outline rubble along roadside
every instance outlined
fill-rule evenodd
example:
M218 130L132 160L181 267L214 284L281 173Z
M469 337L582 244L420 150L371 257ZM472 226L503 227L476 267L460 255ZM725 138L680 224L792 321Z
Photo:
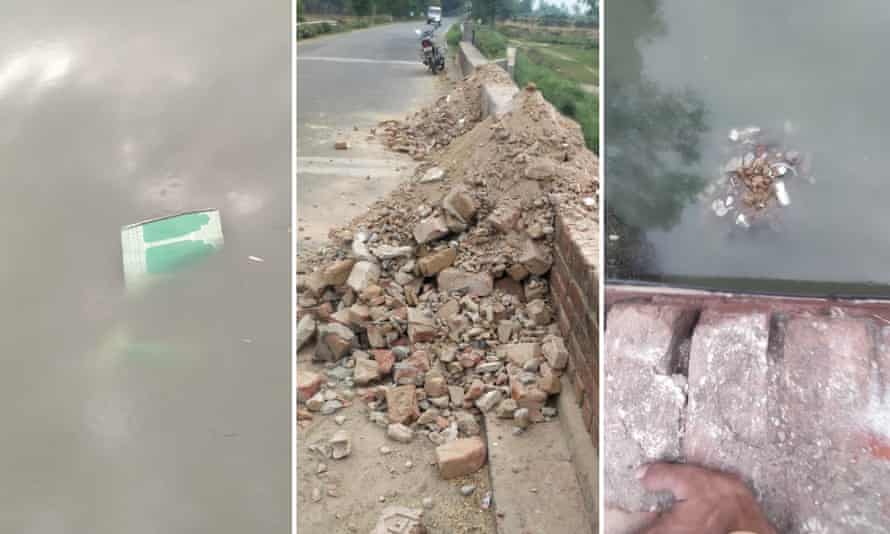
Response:
M478 414L487 411L512 422L517 435L533 424L558 416L551 404L568 362L568 352L555 322L547 277L553 261L553 228L556 209L565 217L586 219L597 232L597 158L586 148L579 126L559 114L532 85L515 96L512 110L499 117L481 118L479 86L510 79L497 67L488 65L458 84L453 92L403 121L384 122L371 132L387 146L423 162L413 178L345 227L331 231L331 245L298 262L298 349L315 339L314 360L326 367L324 373L298 372L299 419L332 415L355 398L364 403L369 418L395 441L425 440L435 446L439 473L444 478L459 477L482 468L486 456Z

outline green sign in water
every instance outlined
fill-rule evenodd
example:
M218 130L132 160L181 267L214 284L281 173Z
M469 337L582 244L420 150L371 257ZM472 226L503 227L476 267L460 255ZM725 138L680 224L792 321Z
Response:
M190 212L143 222L123 227L121 233L122 255L125 281L128 288L140 287L156 276L173 273L180 268L193 263L221 248L223 244L223 238L219 210L203 210Z

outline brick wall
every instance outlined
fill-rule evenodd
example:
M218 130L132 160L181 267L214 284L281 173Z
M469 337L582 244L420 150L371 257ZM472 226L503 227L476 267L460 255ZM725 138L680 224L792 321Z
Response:
M677 289L610 285L605 290L608 316L604 344L605 403L601 421L605 440L603 468L607 533L620 534L640 531L610 520L622 511L649 511L658 499L645 493L633 474L637 466L656 460L684 461L737 474L751 487L778 532L830 532L883 533L890 522L890 505L873 496L890 494L890 441L885 421L890 411L886 377L890 376L890 301L879 301L761 296Z
M598 425L598 307L598 276L596 266L598 255L597 241L598 229L591 219L571 219L558 212L555 227L554 263L551 273L551 291L560 329L570 353L569 378L574 387L576 397L580 405L585 425L590 434L592 443L597 447Z

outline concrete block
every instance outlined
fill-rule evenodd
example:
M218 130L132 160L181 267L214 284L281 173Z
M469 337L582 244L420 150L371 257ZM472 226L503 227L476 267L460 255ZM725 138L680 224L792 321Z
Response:
M482 85L481 90L481 96L482 118L492 115L498 117L511 110L513 105L513 97L518 92L518 88L513 84L499 84L487 83Z

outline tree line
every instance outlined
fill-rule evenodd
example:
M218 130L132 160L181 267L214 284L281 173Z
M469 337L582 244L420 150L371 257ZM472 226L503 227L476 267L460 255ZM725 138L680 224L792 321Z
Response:
M569 19L573 17L588 16L595 16L598 10L598 0L580 0L569 9L560 4L547 2L546 0L497 0L472 0L472 15L474 19L482 19L485 23L493 24L495 20L503 20L515 17L526 17L531 16L552 19Z
M297 0L297 14L299 19L303 13L341 15L355 15L359 16L380 15L390 15L398 17L408 17L413 11L414 15L425 13L429 5L441 5L443 13L450 14L462 11L464 0Z
M598 0L581 0L570 10L559 4L547 2L546 0L472 0L472 2L463 0L297 0L297 11L298 19L302 18L303 13L365 16L382 14L402 17L424 13L430 5L441 5L444 14L448 15L462 13L466 4L472 4L472 17L484 19L487 23L516 16L527 16L531 15L554 18L590 15L595 15L598 9Z

